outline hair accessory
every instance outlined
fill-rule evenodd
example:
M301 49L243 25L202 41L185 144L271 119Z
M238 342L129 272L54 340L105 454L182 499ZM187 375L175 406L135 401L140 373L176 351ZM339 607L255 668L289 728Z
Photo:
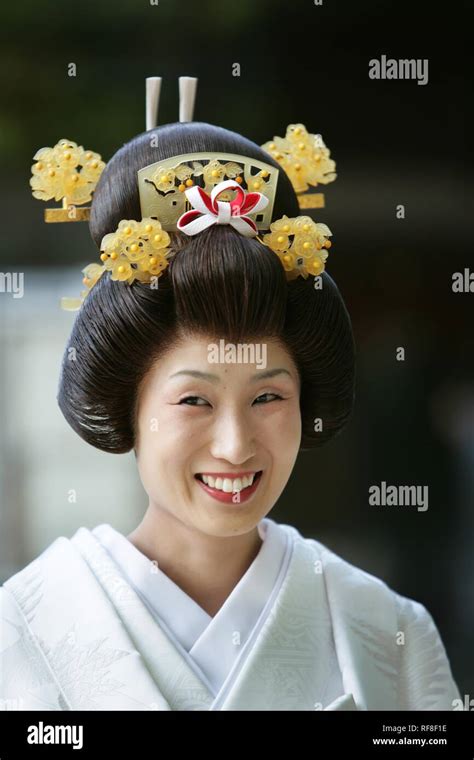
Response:
M98 153L88 150L67 139L61 139L53 148L47 147L39 149L33 158L36 162L32 167L32 175L30 182L34 197L45 201L53 198L57 201L62 200L63 204L61 209L45 209L45 222L83 221L89 219L90 207L77 209L76 206L90 201L105 164Z
M242 155L222 152L199 152L177 155L142 168L136 173L142 220L121 220L115 232L105 235L100 246L102 265L94 262L83 269L85 289L79 298L61 298L61 308L76 311L104 271L110 271L112 279L132 284L136 280L154 285L165 269L174 253L170 248L169 231L176 230L188 235L195 235L214 224L229 224L244 236L255 237L278 255L288 279L320 275L324 270L332 233L325 224L315 222L308 216L272 218L279 171L274 165ZM45 222L89 220L90 207L76 208L90 200L105 165L99 154L89 151L69 140L62 139L52 148L42 148L35 154L31 182L34 198L63 200L62 209L45 209ZM261 146L286 172L298 197L300 208L319 208L325 206L323 193L304 192L310 187L336 180L335 163L319 134L310 134L302 123L288 125L285 138L277 137ZM193 119L197 79L192 77L179 77L180 123ZM156 128L161 86L161 77L149 77L146 81L146 130ZM257 235L258 230L269 231L262 238Z
M197 85L197 78L184 76L179 77L179 94L180 98L179 117L179 122L192 121L193 117L194 108ZM162 77L146 77L146 130L149 131L157 126L157 119L158 109L161 91Z
M264 213L257 215L254 221L259 229L268 229L271 221L279 171L273 165L236 154L212 152L198 152L175 156L152 164L138 171L138 183L142 216L159 218L165 230L176 230L178 220L189 208L187 189L197 185L209 196L212 192L214 187L225 180L233 180L248 191L261 193L268 199Z
M336 179L335 162L329 158L330 152L326 146L320 134L310 134L302 123L290 124L287 128L285 138L276 137L260 146L267 152L282 166L292 183L295 191L299 196L299 202L300 208L319 208L324 207L324 194L318 193L305 193L309 185L328 184Z
M257 227L254 221L244 214L254 213L268 206L268 198L258 192L246 193L235 180L227 180L217 184L213 189L210 196L200 187L196 186L187 189L184 193L195 210L186 211L177 221L177 229L188 235L195 235L214 224L229 224L244 236L252 237L257 235ZM219 201L218 197L230 189L236 190L236 196L233 200Z
M268 205L268 199L260 193L246 193L236 181L230 180L219 183L213 188L210 198L199 186L192 187L185 191L185 195L195 209L184 213L178 220L177 229L192 237L214 224L229 224L246 237L258 237L256 224L245 213L258 211ZM301 216L294 218L283 217L270 224L271 232L258 239L278 255L289 280L301 275L306 279L310 275L316 276L321 274L324 269L331 241L327 238L332 235L327 225L314 222L309 216ZM235 199L228 201L217 201L229 188L236 191Z
M179 79L179 93L180 97L179 120L181 122L193 121L193 117L196 93L197 85L197 78L185 76L181 76Z
M111 279L131 283L136 280L146 283L155 283L168 265L168 257L172 256L169 247L170 238L167 232L163 230L159 221L155 219L146 218L138 222L134 220L122 220L114 233L110 233L104 236L100 246L102 265L94 263L90 264L82 270L84 274L83 282L87 289L82 292L80 298L61 298L61 307L66 310L78 310L90 290L105 271L111 271Z
M324 223L315 223L309 216L299 216L295 218L289 218L284 216L270 225L271 232L263 236L261 242L268 246L278 255L287 275L287 279L291 280L300 275L306 279L308 275L317 276L323 273L331 242L328 238L332 233Z
M161 91L162 77L148 77L146 80L146 131L151 130L157 126L157 119L159 103Z

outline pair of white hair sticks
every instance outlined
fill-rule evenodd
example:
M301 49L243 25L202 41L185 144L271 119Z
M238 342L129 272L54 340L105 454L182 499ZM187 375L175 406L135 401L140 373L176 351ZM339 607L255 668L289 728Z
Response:
M198 79L193 77L181 76L179 79L179 122L193 121L193 116L196 92ZM150 130L156 127L158 122L158 111L162 80L162 77L146 77L146 131Z

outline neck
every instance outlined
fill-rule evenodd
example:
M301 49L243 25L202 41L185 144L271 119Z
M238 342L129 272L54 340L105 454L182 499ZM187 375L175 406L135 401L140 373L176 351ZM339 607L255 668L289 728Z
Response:
M255 559L262 545L262 540L256 527L251 531L242 535L222 537L205 534L193 527L188 526L166 511L150 504L141 523L127 537L135 547L152 561L156 561L160 569L204 610L211 616L215 615Z

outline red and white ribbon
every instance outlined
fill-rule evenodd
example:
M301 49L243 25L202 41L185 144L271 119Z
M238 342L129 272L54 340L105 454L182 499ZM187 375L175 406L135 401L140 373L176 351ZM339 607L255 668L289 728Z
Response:
M194 186L186 190L185 195L195 210L188 210L180 216L177 222L177 229L189 235L196 235L214 224L229 224L244 236L253 237L257 235L257 225L245 214L254 213L263 209L268 205L268 198L259 192L246 192L235 180L228 180L218 183L212 190L210 196L199 186ZM232 201L217 201L219 195L227 189L234 189L238 192Z

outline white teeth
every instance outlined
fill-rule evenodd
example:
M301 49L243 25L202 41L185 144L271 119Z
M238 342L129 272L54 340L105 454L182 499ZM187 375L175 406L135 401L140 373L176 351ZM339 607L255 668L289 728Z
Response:
M228 478L223 479L218 476L215 480L213 476L201 475L203 482L211 487L228 493L233 492L238 492L252 484L255 476L253 475L245 476L242 478L237 478L233 480Z

